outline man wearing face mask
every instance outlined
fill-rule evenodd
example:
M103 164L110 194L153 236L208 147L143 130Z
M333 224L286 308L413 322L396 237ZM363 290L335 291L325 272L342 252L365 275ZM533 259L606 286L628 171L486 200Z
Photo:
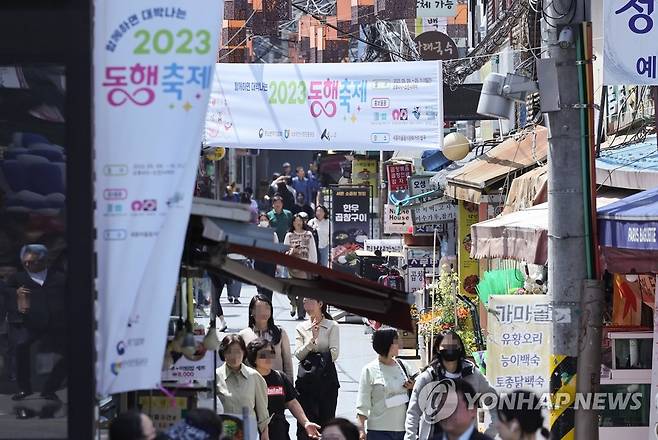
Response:
M254 269L258 271L271 277L275 277L276 273L276 265L272 264L268 262L258 260L254 260ZM267 213L261 212L259 215L259 220L258 227L265 228L269 228L272 230L273 238L273 243L278 243L278 237L275 231L270 228L270 222ZM272 302L273 295L273 291L263 287L257 286L258 293L267 296Z
M423 408L429 411L436 411L440 408L432 408L424 402L419 402L421 392L426 385L432 382L437 382L445 379L462 380L471 385L475 392L480 394L495 393L495 389L490 384L474 363L466 359L464 345L460 337L454 331L450 330L436 335L433 346L433 359L429 366L417 378L410 399L406 416L404 440L442 440L444 432L439 422L431 423L424 417ZM485 432L494 439L496 433L493 422ZM492 419L497 419L495 412L491 412Z
M19 392L12 396L12 400L22 400L32 394L31 377L31 349L33 344L42 341L48 350L59 355L59 359L55 364L41 392L41 397L48 400L58 401L59 397L55 394L66 375L66 361L64 356L66 344L66 305L65 290L66 280L64 275L48 268L48 249L40 244L30 244L21 248L20 257L24 270L10 277L5 288L5 300L7 307L10 338L15 350L17 379Z

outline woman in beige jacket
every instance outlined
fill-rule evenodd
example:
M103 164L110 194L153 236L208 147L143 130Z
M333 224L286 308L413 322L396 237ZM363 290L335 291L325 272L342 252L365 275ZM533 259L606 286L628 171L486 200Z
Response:
M299 324L296 329L296 344L295 355L301 364L308 358L321 355L325 364L324 370L319 380L312 383L298 379L296 385L298 391L300 395L298 399L309 419L322 427L335 417L339 385L335 363L339 354L339 326L332 318L327 311L327 305L320 301L304 297L303 306L310 319ZM302 426L298 424L297 435L298 440L307 440L306 433Z
M240 331L239 334L243 339L246 345L258 338L261 338L271 342L275 350L275 357L272 362L272 369L283 372L292 382L293 378L293 370L290 340L285 330L281 327L275 324L273 318L273 306L271 300L265 295L259 294L253 297L249 305L249 316L248 327Z

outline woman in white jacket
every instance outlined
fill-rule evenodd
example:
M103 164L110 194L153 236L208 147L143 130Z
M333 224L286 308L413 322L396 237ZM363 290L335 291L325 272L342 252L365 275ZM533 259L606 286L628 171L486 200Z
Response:
M284 244L290 246L287 254L307 261L313 263L317 263L317 250L312 232L304 228L304 220L300 214L294 214L290 230L286 235L284 239ZM298 319L303 320L305 315L303 304L303 298L290 295L288 295L292 308L290 314L294 317L297 313ZM289 273L291 278L302 279L310 279L311 275L306 272L297 269L289 268Z
M328 210L324 205L319 205L315 211L316 218L309 220L309 226L316 230L319 240L319 246L318 244L320 259L319 264L328 268L329 256L329 246L330 242L329 225L329 215Z

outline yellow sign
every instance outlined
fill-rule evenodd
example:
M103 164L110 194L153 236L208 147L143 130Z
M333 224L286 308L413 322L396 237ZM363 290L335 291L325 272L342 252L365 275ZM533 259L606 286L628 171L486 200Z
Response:
M478 205L472 203L459 200L458 217L457 221L458 227L458 249L459 273L461 288L461 293L473 297L477 295L475 288L479 280L479 264L477 260L470 258L470 255L472 243L470 229L472 225L479 221Z
M551 344L552 306L547 295L492 295L489 299L487 350L487 379L498 391L509 391L520 388L532 390L540 393L549 391Z
M225 157L226 153L226 149L223 147L217 147L206 155L206 159L213 161L219 161L223 159Z
M182 419L182 412L187 409L188 399L184 397L177 397L173 398L162 396L139 396L139 403L141 407L141 411L149 416L153 422L156 430L165 430L167 429Z
M372 197L377 197L379 192L378 175L378 161L370 159L353 159L352 164L352 184L356 185L371 186L372 188Z

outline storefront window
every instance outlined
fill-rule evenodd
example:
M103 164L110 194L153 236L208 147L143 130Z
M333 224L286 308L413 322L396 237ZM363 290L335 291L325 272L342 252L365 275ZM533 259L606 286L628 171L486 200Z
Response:
M649 338L639 339L614 339L615 349L615 369L652 369L652 359L653 339Z
M0 66L0 427L0 438L67 438L68 325L73 316L68 311L66 217L66 169L65 68L57 65L25 65L21 66Z
M621 385L601 385L600 393L604 394L609 397L608 408L599 412L599 426L604 427L632 427L649 426L651 394L649 384L623 384Z

